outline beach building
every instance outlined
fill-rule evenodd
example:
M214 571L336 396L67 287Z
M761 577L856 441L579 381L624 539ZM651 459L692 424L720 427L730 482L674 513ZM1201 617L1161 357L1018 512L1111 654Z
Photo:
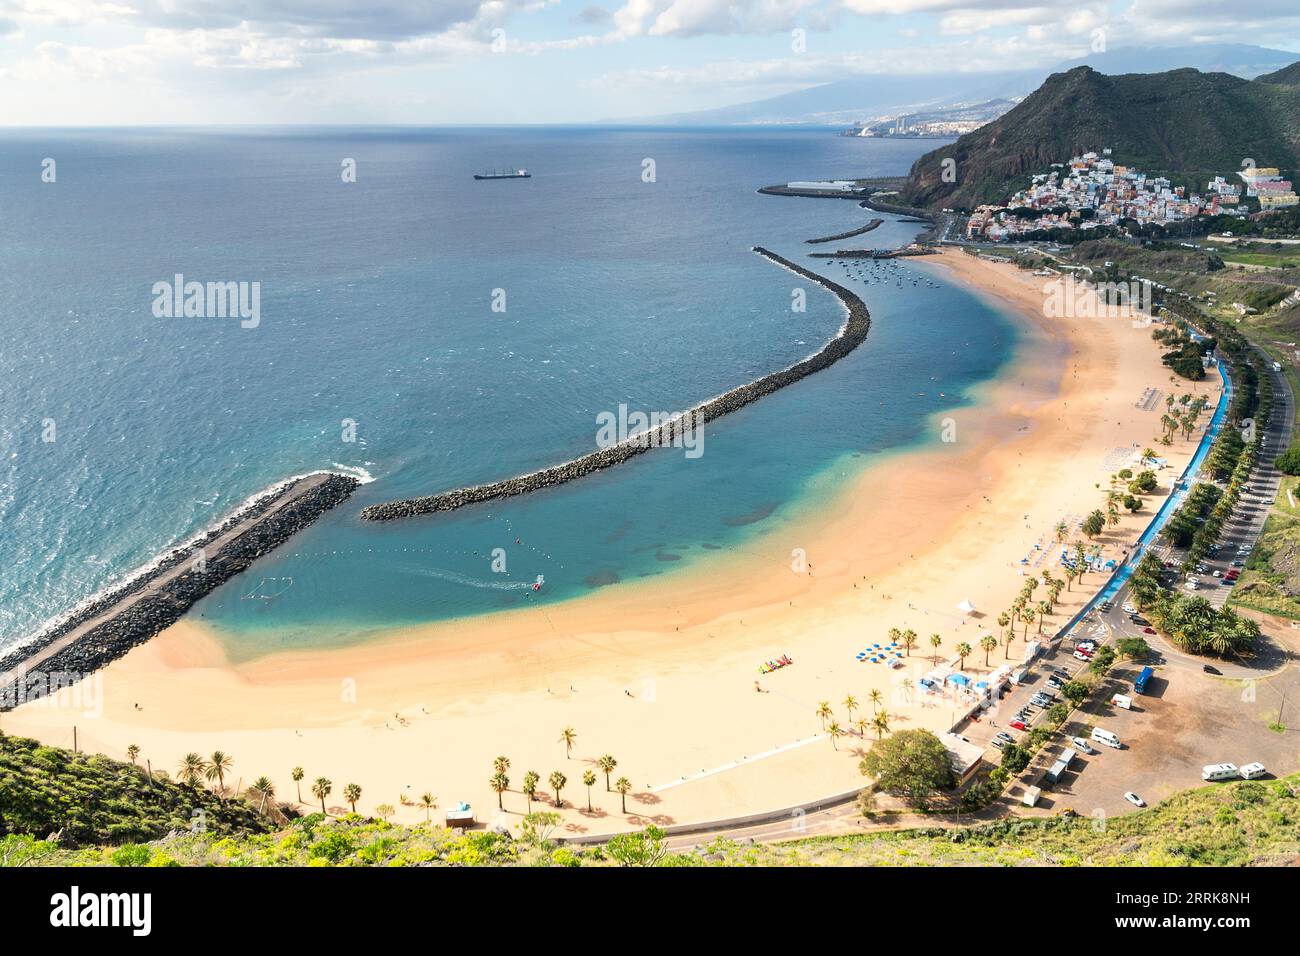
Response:
M966 783L976 772L983 760L984 749L950 732L946 732L940 735L940 739L949 754L954 773L958 777L959 785Z

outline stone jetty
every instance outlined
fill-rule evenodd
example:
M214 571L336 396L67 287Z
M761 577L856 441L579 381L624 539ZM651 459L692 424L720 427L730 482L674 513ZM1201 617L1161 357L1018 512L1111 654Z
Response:
M489 484L461 488L424 497L387 502L366 507L361 513L363 519L380 521L453 510L472 504L519 495L565 483L619 464L654 447L670 447L679 428L694 428L737 410L831 365L848 354L866 339L871 318L863 301L850 290L762 247L752 247L755 253L834 293L847 311L846 322L837 335L816 353L791 366L734 389L694 407L676 419L617 444L539 471Z
M871 220L862 227L842 233L830 236L805 240L806 244L819 244L843 240L867 233L879 227L885 220L877 218Z
M245 569L351 495L359 482L351 476L322 472L295 479L262 496L201 537L167 553L148 570L86 604L0 660L0 712L72 684L122 656L179 619L198 600Z

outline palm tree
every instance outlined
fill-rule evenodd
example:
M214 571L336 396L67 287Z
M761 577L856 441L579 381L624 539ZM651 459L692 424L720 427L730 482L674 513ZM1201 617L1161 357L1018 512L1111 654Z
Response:
M989 653L998 646L998 640L991 634L986 634L981 637L979 642L981 647L986 653L985 663L987 668L989 662Z
M526 797L528 812L531 813L531 802L535 798L538 784L540 780L539 774L535 771L530 770L525 773L521 787L522 791Z
M971 655L972 649L969 643L962 642L957 645L956 650L960 660L959 666L959 670L964 669L964 662L967 656Z
M615 791L621 795L622 811L625 815L627 813L626 806L626 795L630 791L632 786L626 777L620 777L614 784Z
M196 753L191 752L185 755L179 765L178 776L182 782L192 787L198 786L203 779L206 769L206 762Z
M872 723L872 719L868 717L864 716L859 718L853 723L860 737L865 738L866 730Z
M582 781L587 790L588 798L588 812L592 813L591 792L591 788L597 781L597 776L592 770L588 769L583 772Z
M505 756L499 756L494 759L494 773L503 774L507 772L511 765L510 759Z
M572 727L566 726L560 736L559 740L564 743L566 751L566 759L571 759L571 750L576 740L576 732Z
M846 709L849 722L851 722L853 717L853 712L859 705L855 697L851 694L848 694L842 703Z
M897 642L901 641L902 635L903 632L897 627L891 627L888 632L888 635L891 642Z
M345 801L350 804L352 813L356 814L356 801L359 800L362 794L362 788L357 783L350 783L345 786L343 793Z
M1045 618L1052 610L1052 603L1047 600L1037 602L1038 634L1041 635Z
M490 778L489 784L491 788L498 796L498 805L499 809L503 810L503 802L502 795L509 787L509 778L503 771L499 770Z
M881 711L873 718L873 726L877 733L878 740L883 738L883 735L889 732L889 719L888 715L885 711Z
M555 807L562 807L561 792L563 788L567 783L567 777L561 772L557 770L552 772L549 776L548 781L550 786L555 792Z
M845 732L838 722L832 721L826 731L831 738L834 750L838 750L837 741Z
M881 691L873 688L869 695L869 700L873 707L873 710L878 711L883 701L883 695Z
M219 795L224 794L224 774L232 768L233 760L230 756L219 750L213 753L205 769L205 776L209 781L216 779L218 783Z
M275 795L275 789L271 780L264 775L256 779L248 790L259 798L259 813L264 812L266 804L269 800L273 800Z
M904 646L907 656L910 657L910 651L917 646L918 640L918 636L915 631L908 629L903 634L900 641L901 646Z
M833 712L828 701L821 701L815 714L820 718L820 720L824 731L826 728L827 719L833 716Z
M1059 521L1054 528L1057 544L1064 542L1069 533L1069 529L1064 521Z
M1032 625L1036 617L1035 611L1030 608L1026 608L1019 614L1026 627L1024 633L1027 640L1028 628Z
M126 748L126 753L132 765L135 766L140 750L139 745L131 744Z
M937 633L935 633L930 636L929 641L930 645L934 651L933 662L937 664L938 658L938 649L942 643L942 637Z
M598 768L604 773L606 782L606 790L610 793L610 775L617 766L617 760L611 755L607 754L600 757L597 761Z
M321 803L322 813L327 814L325 803L325 799L329 796L332 791L332 782L326 778L322 777L318 777L313 783L311 787L311 792Z
M291 773L291 778L297 785L298 803L302 803L301 790L301 782L304 778L304 770L300 767L294 767Z
M391 816L395 813L395 809L392 805L385 803L381 803L375 807L375 812L378 817L386 823Z
M438 802L436 796L431 793L427 792L422 794L416 804L417 807L426 811L426 823L430 822L430 816L431 810L438 808Z

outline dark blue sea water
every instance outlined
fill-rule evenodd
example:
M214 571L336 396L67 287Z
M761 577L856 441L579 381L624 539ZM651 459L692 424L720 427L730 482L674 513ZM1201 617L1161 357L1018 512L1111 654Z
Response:
M851 202L763 197L755 187L795 179L902 173L928 144L842 139L824 130L457 129L5 131L0 141L0 648L207 527L274 482L312 470L344 466L374 478L352 500L194 609L222 632L235 656L357 640L378 628L552 601L689 569L692 560L778 528L846 468L933 439L929 416L962 403L971 386L994 377L1016 344L1010 323L971 294L904 263L858 286L874 317L867 344L837 366L707 427L702 458L667 449L558 490L405 523L365 524L356 515L367 504L530 471L593 450L597 414L619 406L673 412L800 359L837 332L844 314L832 295L809 286L806 312L791 312L791 289L807 284L750 252L759 243L842 280L844 268L809 259L803 239L848 230L872 215ZM260 282L261 325L246 330L233 320L155 318L151 286L179 272L188 279ZM893 221L849 244L900 245L919 227ZM531 169L531 180L475 183L472 173L507 164ZM57 182L40 181L43 158L57 160ZM357 183L341 181L342 159L357 160ZM494 548L505 549L507 573L491 571ZM493 290L504 290L506 312L492 312ZM644 159L654 159L655 182L643 182Z

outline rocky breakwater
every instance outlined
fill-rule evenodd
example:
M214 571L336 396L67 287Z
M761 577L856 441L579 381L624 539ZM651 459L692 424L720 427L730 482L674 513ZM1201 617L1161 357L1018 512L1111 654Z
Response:
M870 314L861 299L848 289L764 248L754 247L753 252L836 294L846 311L846 320L836 336L819 351L797 363L708 400L668 422L612 446L536 472L485 485L472 486L423 497L387 502L369 506L361 512L362 518L375 521L390 520L457 509L467 505L519 495L561 484L621 463L654 447L670 447L679 429L693 429L743 407L827 367L847 355L865 340L870 326Z
M350 496L359 483L354 477L332 473L311 475L288 483L263 496L199 538L168 553L144 573L97 598L0 660L0 712L68 686L112 662L177 621L193 604Z

